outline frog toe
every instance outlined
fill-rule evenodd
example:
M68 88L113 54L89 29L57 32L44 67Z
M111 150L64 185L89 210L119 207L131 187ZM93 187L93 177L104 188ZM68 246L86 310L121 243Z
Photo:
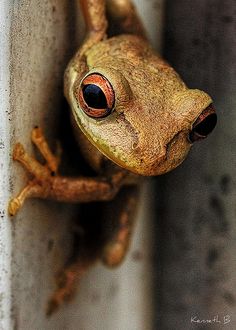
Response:
M10 215L10 216L14 216L17 213L21 206L21 204L18 198L14 198L10 200L8 206L8 211Z

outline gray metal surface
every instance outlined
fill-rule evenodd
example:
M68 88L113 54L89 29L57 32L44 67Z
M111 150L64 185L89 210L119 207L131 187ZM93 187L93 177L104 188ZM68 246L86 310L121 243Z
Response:
M158 180L160 201L159 218L159 244L160 248L159 261L159 287L157 295L158 300L156 325L155 329L163 330L210 329L236 329L236 147L236 97L236 2L232 0L227 1L215 0L202 0L198 1L181 0L166 2L165 41L165 56L181 75L190 87L206 90L213 98L218 115L218 125L213 134L204 142L194 145L189 158L175 171ZM204 321L211 320L213 322L204 325ZM192 317L201 323L191 322Z

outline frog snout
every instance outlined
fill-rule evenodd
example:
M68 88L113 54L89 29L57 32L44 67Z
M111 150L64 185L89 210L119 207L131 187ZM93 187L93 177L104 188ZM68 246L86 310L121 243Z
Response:
M193 124L192 130L189 134L189 139L191 143L204 139L213 131L216 125L217 121L217 116L214 108L212 104L210 104L200 115L195 121Z

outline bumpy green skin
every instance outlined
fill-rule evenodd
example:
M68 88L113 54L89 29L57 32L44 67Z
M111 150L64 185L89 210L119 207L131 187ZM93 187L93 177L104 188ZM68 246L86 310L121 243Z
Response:
M134 173L147 176L159 175L171 170L180 164L186 156L191 146L188 136L194 122L202 112L212 101L210 97L202 91L188 89L174 69L156 54L144 39L133 35L120 35L97 43L90 47L81 55L80 50L68 66L65 76L65 94L71 107L76 123L92 144L104 155L118 165ZM107 117L100 119L89 118L80 108L74 94L84 76L92 72L102 73L111 83L115 92L115 106L113 112Z

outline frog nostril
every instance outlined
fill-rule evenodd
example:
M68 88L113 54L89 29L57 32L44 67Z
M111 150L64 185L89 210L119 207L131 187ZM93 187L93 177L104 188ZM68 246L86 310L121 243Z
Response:
M201 140L205 138L212 132L216 125L217 121L217 116L215 112L215 110L212 104L211 104L204 110L194 123L193 126L192 130L189 135L189 139L191 143L195 142L196 141Z

